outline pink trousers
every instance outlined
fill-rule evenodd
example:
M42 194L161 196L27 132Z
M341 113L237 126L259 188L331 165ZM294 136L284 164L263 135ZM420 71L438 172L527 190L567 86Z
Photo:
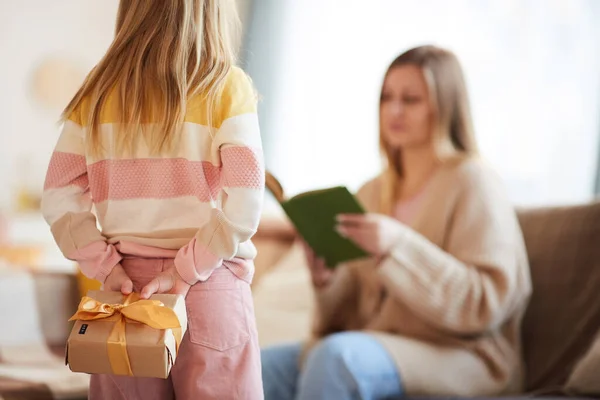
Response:
M205 282L199 282L191 288L186 298L188 318L188 329L184 337L169 379L141 378L108 375L91 375L89 400L213 400L263 400L263 394L259 345L250 285L237 277L225 267L221 267ZM157 274L173 263L172 259L137 259L124 259L122 265L134 284L134 288L137 292Z

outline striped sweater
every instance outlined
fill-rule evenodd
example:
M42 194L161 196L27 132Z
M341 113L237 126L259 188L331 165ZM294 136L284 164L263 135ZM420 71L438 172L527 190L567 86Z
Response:
M173 151L153 157L143 140L137 143L132 155L125 158L110 150L115 140L117 117L114 98L110 97L100 116L100 134L104 149L101 157L92 157L86 150L86 113L79 109L66 121L50 161L44 187L42 212L62 253L69 259L76 261L85 275L103 282L112 269L125 256L175 258L175 265L182 278L190 284L208 279L214 269L224 264L242 279L250 280L253 274L253 259L257 253L251 239L257 228L262 206L264 186L264 166L256 106L256 97L250 81L241 69L233 68L227 76L218 108L209 127L200 96L189 100L180 140Z

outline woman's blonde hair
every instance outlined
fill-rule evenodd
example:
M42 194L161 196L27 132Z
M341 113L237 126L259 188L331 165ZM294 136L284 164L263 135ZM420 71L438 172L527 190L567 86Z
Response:
M419 67L422 71L428 86L432 106L434 110L433 133L433 141L437 156L441 161L471 156L477 154L477 147L475 139L466 84L461 66L456 56L450 51L433 46L421 46L409 50L397 57L388 68L384 81L391 70L400 66L411 65ZM380 128L380 147L384 156L385 166L383 187L381 199L381 211L388 214L392 212L393 206L397 201L398 184L403 177L402 160L401 150L387 145Z
M88 152L98 156L103 150L99 130L101 112L106 105L110 95L115 97L115 110L118 116L119 130L115 143L118 152L132 152L140 132L151 153L156 154L173 145L185 117L188 99L198 94L203 96L209 127L212 120L212 112L229 70L235 63L239 23L234 0L121 0L118 9L115 37L106 54L86 78L82 86L63 112L64 121L76 110L82 110L81 119L88 128Z

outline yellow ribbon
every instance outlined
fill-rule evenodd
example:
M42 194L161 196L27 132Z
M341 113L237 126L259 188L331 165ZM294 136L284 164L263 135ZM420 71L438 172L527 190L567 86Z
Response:
M182 330L180 321L176 313L161 302L156 300L139 300L139 294L132 293L125 298L122 304L106 304L86 296L82 298L77 311L68 321L79 320L85 321L102 320L116 322L109 336L107 343L108 356L112 371L116 375L122 375L133 376L127 350L125 328L127 320L142 323L155 329L171 329L175 337L177 352L182 339Z

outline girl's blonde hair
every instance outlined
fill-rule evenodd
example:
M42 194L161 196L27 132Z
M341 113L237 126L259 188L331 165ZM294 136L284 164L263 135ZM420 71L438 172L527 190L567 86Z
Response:
M239 22L234 0L121 0L118 9L115 37L106 54L86 78L82 86L63 112L63 120L67 119L77 110L82 110L81 119L88 129L87 143L89 154L98 155L103 151L99 128L101 113L111 95L115 98L115 111L118 116L119 131L114 144L118 152L132 152L140 132L151 153L156 154L173 145L185 117L187 102L194 95L201 94L206 105L206 115L210 127L214 108L228 73L234 64L239 36Z
M428 86L431 102L434 109L434 120L433 141L438 158L443 161L472 156L478 152L474 134L467 89L461 66L456 56L450 51L433 46L420 46L407 51L396 58L389 67L386 73L386 78L390 71L398 67L406 65L413 65L419 67L422 71ZM384 156L385 166L380 208L382 212L390 214L397 199L398 185L404 175L402 167L401 150L387 145L380 127L380 147Z

